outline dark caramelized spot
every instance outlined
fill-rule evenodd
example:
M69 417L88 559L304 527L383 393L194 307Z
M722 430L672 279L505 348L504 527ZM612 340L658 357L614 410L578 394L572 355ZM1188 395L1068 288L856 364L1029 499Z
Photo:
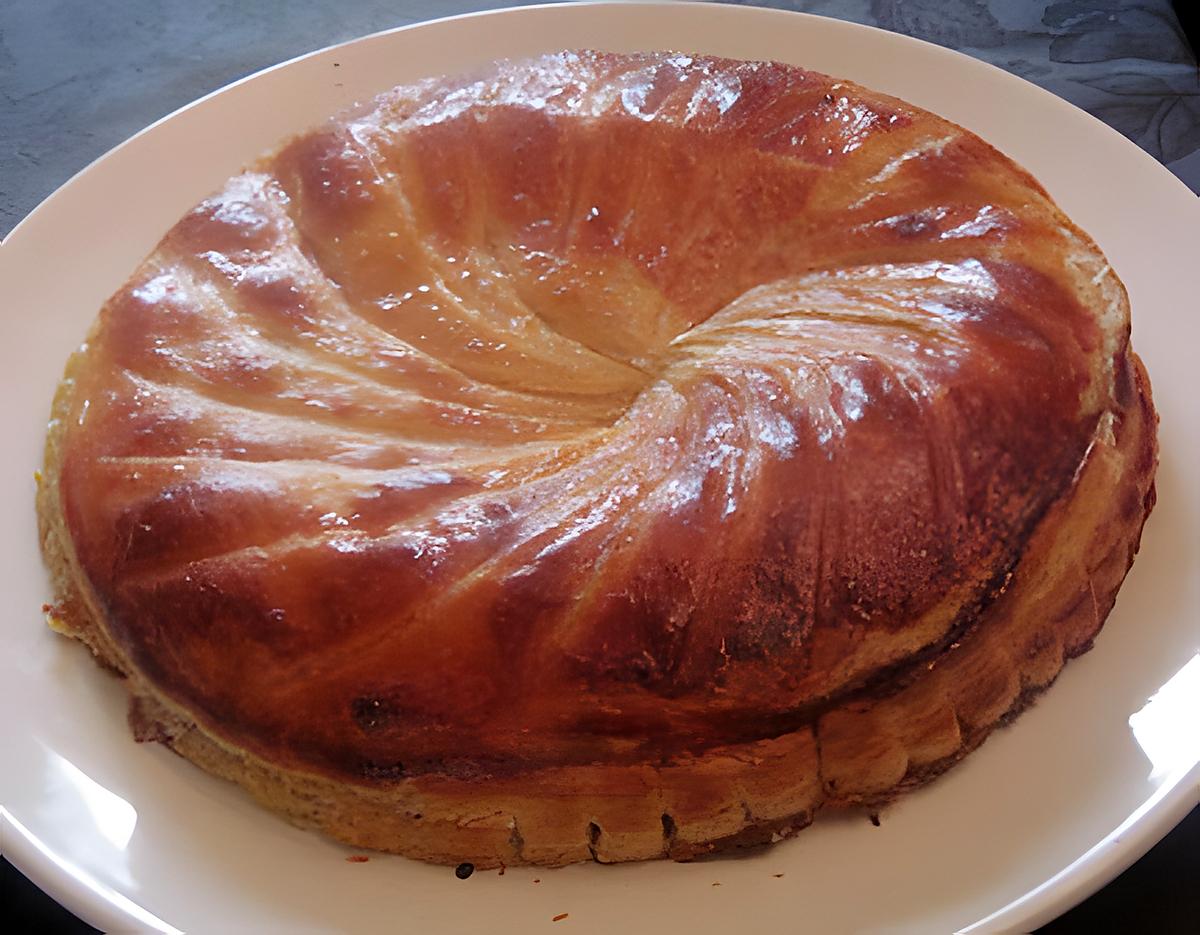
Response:
M360 772L366 779L390 781L401 779L405 776L405 769L403 763L399 762L387 763L378 763L371 761L367 761L362 764Z
M1128 353L1124 352L1118 354L1114 362L1114 371L1115 393L1117 401L1121 406L1127 408L1133 405L1137 391Z
M469 862L462 862L455 869L455 874L458 879L463 880L468 879L474 872L475 868L473 864Z
M587 844L590 855L594 861L600 862L596 849L596 845L603 831L598 824L594 822L589 822L587 829Z

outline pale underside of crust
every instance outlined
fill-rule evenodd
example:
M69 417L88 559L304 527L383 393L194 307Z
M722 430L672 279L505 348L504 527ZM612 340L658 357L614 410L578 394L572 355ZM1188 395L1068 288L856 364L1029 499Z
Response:
M1145 371L1130 352L1132 398L1125 407L1102 417L1089 451L1072 484L1043 516L1010 578L965 634L950 649L928 662L917 679L889 694L844 702L793 733L676 757L662 764L572 766L464 781L434 774L384 783L356 784L280 767L226 742L172 702L145 679L107 636L75 565L56 485L59 452L52 434L39 499L43 544L59 601L49 614L51 627L86 643L99 660L124 676L131 696L130 721L139 740L159 740L208 771L241 784L266 806L347 843L437 862L471 861L479 868L523 863L554 866L590 859L606 862L658 858L688 859L725 848L777 840L810 823L820 809L885 804L898 794L933 778L980 744L994 728L1016 715L1056 677L1066 660L1087 650L1109 611L1138 546L1142 526L1154 500L1155 420Z

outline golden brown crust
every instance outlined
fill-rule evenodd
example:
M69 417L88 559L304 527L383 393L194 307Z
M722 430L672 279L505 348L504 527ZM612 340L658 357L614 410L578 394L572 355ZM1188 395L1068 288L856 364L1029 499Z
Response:
M384 789L358 787L312 774L278 768L203 731L135 672L96 623L70 569L50 483L41 486L44 545L61 600L49 617L55 628L86 642L100 659L127 677L131 694L130 722L139 739L163 742L215 775L238 782L266 805L344 842L438 862L473 861L479 868L526 863L553 866L589 859L607 862L662 857L687 859L725 847L774 841L806 826L820 808L883 804L901 792L931 780L981 743L993 729L1015 716L1054 680L1066 660L1090 648L1136 552L1143 523L1154 503L1155 417L1144 368L1132 357L1133 405L1099 433L1072 488L1049 509L1009 582L973 631L930 665L928 676L894 695L829 711L816 726L779 737L707 752L666 765L573 767L476 782L425 777Z
M569 53L406 89L295 140L186 216L106 307L67 373L55 405L38 508L59 602L51 620L129 678L135 731L246 787L267 804L352 843L443 861L547 863L691 855L788 834L822 807L879 802L942 771L1026 703L1097 633L1130 562L1153 498L1154 420L1147 379L1128 347L1128 301L1104 258L1023 170L962 129L889 97L787 66L677 56Z

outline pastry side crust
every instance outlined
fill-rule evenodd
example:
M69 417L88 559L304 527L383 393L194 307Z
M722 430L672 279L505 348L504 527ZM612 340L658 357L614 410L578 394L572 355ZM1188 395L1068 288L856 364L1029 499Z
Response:
M682 861L727 848L778 840L809 824L821 808L876 807L942 773L1031 703L1055 678L1066 660L1089 649L1137 552L1144 521L1154 503L1155 423L1148 378L1137 356L1127 352L1128 404L1104 416L1074 482L1043 516L1010 578L964 636L941 655L920 664L929 670L892 695L852 699L822 714L815 722L782 736L707 750L665 762L626 766L591 765L544 769L501 778L456 779L434 775L357 784L279 767L222 739L217 728L199 723L150 684L105 632L98 606L75 562L58 491L62 428L53 421L37 500L42 544L58 601L47 614L51 627L86 644L101 663L123 676L131 696L130 721L137 739L160 741L209 772L242 785L259 801L304 827L315 828L347 843L441 863L471 860L478 868L520 864L556 866L589 859L605 862L667 857ZM64 384L55 403L56 418L67 412L71 385Z

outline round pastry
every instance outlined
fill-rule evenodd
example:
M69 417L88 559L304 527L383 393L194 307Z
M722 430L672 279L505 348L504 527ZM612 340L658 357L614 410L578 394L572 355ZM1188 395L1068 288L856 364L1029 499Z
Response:
M58 594L49 618L128 679L135 731L240 784L273 809L355 845L477 866L694 856L727 845L776 840L807 824L820 807L882 803L946 769L1022 708L1097 634L1131 561L1154 497L1155 421L1147 378L1129 343L1128 299L1102 254L1022 168L961 127L889 96L788 65L681 55L567 52L396 89L285 144L184 216L102 310L86 342L69 363L54 408L39 499L43 543Z

